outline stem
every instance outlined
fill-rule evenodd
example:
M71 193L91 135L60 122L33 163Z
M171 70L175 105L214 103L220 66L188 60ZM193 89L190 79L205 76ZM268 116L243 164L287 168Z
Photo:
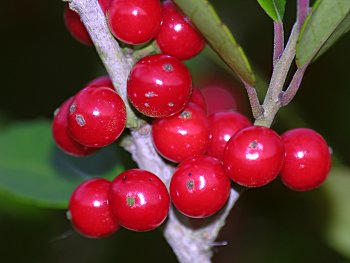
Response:
M296 45L299 33L297 27L297 23L293 27L291 34L285 49L280 59L276 64L274 68L268 90L266 94L264 102L262 107L264 108L264 114L255 120L255 125L259 125L263 126L270 127L276 114L281 106L280 99L280 95L283 89L284 84L291 65L294 59L296 50Z
M260 117L263 114L264 110L260 104L256 89L254 87L242 80L244 84L245 88L247 92L250 103L250 104L252 111L253 117L256 119Z
M283 52L284 48L284 33L283 22L281 21L275 21L274 24L274 42L273 61L273 65L275 66L277 62L280 58Z
M295 96L299 88L304 74L307 67L307 65L300 69L297 69L288 87L285 92L282 92L280 97L281 105L281 106L285 106L288 105Z
M130 63L126 60L118 43L111 34L109 30L105 16L99 5L97 0L68 0L70 8L78 13L88 32L93 42L97 52L101 59L108 73L111 78L115 88L122 98L125 104L127 111L127 122L126 126L129 128L136 128L140 126L142 122L137 118L128 101L126 88L127 78L131 68Z
M297 17L298 29L300 30L309 12L309 0L298 0L297 5L297 13L298 13Z

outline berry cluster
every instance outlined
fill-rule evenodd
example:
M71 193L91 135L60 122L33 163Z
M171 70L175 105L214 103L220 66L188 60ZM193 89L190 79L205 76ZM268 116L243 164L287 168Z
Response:
M153 40L155 40L161 52L181 60L186 60L195 56L203 49L205 42L203 38L186 17L174 5L170 0L162 2L158 0L98 0L102 10L106 16L109 28L114 37L125 44L134 45L144 44ZM64 18L66 26L74 38L80 42L87 45L93 45L92 41L84 25L80 20L79 15L66 6L64 12Z
M163 182L154 174L144 170L136 169L132 169L123 172L111 182L102 178L94 178L86 181L77 187L71 196L68 215L75 229L80 233L85 236L93 238L98 238L108 236L115 232L122 226L130 230L143 232L151 230L161 225L167 216L170 204L170 200L168 192Z
M126 88L129 101L135 109L145 116L152 118L152 139L155 148L161 156L177 165L168 189L158 177L150 172L138 169L128 170L119 175L111 182L101 178L88 180L79 186L72 195L69 206L71 223L82 234L89 237L101 237L110 235L121 226L134 231L148 231L160 226L167 216L171 199L172 203L180 212L189 217L202 218L215 214L223 207L229 198L231 181L246 187L259 187L268 184L279 175L284 184L289 188L300 191L310 190L322 184L328 175L331 165L331 155L327 144L323 137L313 130L300 128L288 131L281 136L268 127L255 126L244 116L238 112L228 111L208 112L206 100L199 89L193 89L190 72L181 60L188 59L199 53L204 45L203 39L184 16L175 7L170 1L161 2L157 0L115 0L113 1L98 1L106 15L110 30L117 39L127 44L142 44L155 39L163 54L145 56L134 65L129 74ZM111 80L107 77L100 77L90 82L73 97L64 102L56 112L53 123L53 135L58 146L67 153L77 156L85 156L115 141L123 131L126 121L126 112L124 102L114 90ZM88 34L82 34L83 27L78 27L79 18L67 8L65 12L66 23L72 33L83 42L89 43Z

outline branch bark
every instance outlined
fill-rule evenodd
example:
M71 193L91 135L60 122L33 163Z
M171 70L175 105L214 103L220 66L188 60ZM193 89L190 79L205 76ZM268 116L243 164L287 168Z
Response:
M101 59L117 90L127 105L128 103L126 89L127 78L132 65L135 60L130 57L130 54L124 55L122 50L111 34L108 28L105 17L96 0L68 0L71 9L75 10L80 16L87 29ZM215 244L215 240L220 230L223 226L228 215L239 195L236 191L232 189L228 203L222 211L212 218L210 223L197 230L192 229L181 220L182 216L177 214L173 208L170 209L168 219L164 231L164 235L180 262L185 263L204 263L211 262L212 253L211 249ZM151 134L151 126L139 120L128 105L128 127L132 128L130 137L124 141L122 146L131 153L132 157L138 165L140 169L144 169L154 173L168 186L174 170L173 166L166 164L164 160L160 157L153 146Z

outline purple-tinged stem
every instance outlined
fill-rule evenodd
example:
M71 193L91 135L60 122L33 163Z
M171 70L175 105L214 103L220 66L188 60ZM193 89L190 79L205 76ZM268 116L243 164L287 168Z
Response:
M284 31L283 22L281 21L275 21L274 24L274 42L273 61L273 62L274 67L276 63L280 58L283 52L284 48Z
M298 69L297 69L288 87L285 91L281 93L280 100L281 106L285 106L289 104L295 96L299 88L305 72L307 67L307 65L302 68Z
M310 1L308 0L298 0L297 5L297 19L298 29L300 30L309 12Z
M247 92L254 119L258 118L259 117L263 114L264 111L262 106L260 104L256 89L254 87L243 81L245 88Z

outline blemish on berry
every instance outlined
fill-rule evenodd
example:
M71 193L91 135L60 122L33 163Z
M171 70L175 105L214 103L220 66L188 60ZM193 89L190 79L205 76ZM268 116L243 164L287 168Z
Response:
M129 206L133 206L135 203L135 198L133 197L127 197L126 200L126 204Z
M179 118L184 119L190 119L192 114L192 112L190 111L183 111L179 116Z
M153 178L148 178L148 182L149 180L151 183L152 179Z
M248 147L252 149L254 149L258 146L258 142L256 141L252 141L249 145Z
M74 102L70 107L69 112L70 110L70 114L73 114L76 110L76 105Z
M163 71L170 72L174 70L174 69L172 65L168 63L166 64L165 64L161 67L165 70Z
M77 114L75 117L76 121L78 124L78 125L82 127L83 126L87 123L86 122L84 118L81 114Z
M150 98L156 96L156 94L154 92L150 91L146 93L145 92L145 97Z
M192 173L188 173L188 176L191 177L192 175Z
M144 103L145 108L146 107L149 107L149 103Z
M126 180L127 177L125 176L123 176L122 180Z
M173 107L174 105L174 103L173 102L169 102L168 105L168 106Z
M194 187L194 182L191 178L191 180L188 180L186 184L188 190L192 190Z

